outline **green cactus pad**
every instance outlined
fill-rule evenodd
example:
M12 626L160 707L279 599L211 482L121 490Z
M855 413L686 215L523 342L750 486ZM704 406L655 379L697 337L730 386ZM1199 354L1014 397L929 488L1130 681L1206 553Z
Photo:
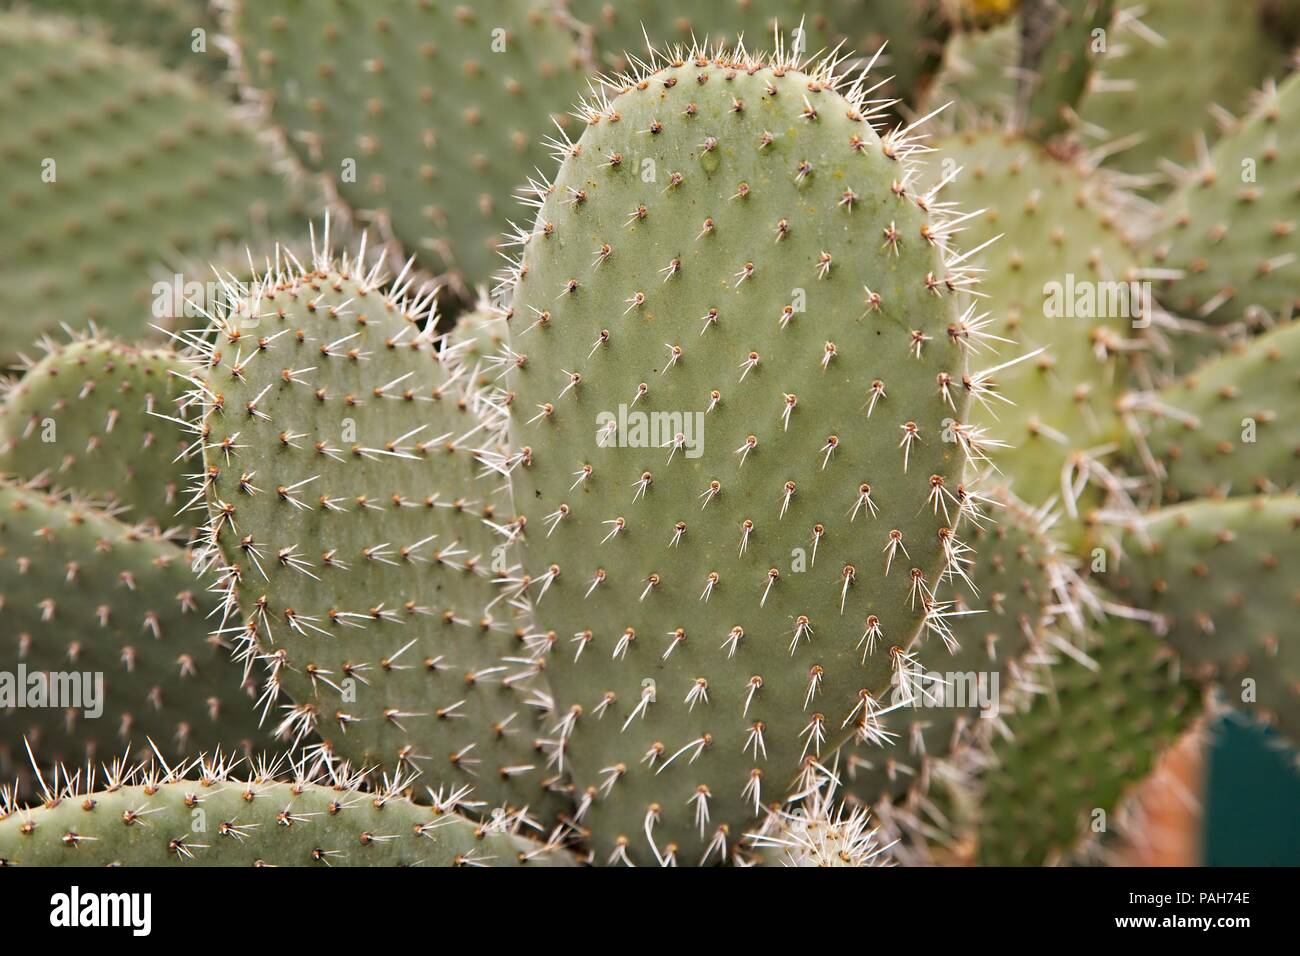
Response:
M1300 481L1296 463L1300 453L1300 423L1293 411L1300 394L1300 323L1291 322L1236 347L1232 351L1205 363L1159 393L1134 397L1133 446L1127 453L1136 474L1149 467L1162 481L1164 498L1170 501L1199 496L1248 495L1294 489Z
M1075 108L1086 89L1113 13L1114 0L1024 0L1021 6L1020 91L1022 121L1021 127L1027 136L1043 142L1075 127Z
M551 6L539 0L489 0L471 5L434 0L406 0L381 6L359 0L292 0L282 4L235 2L228 27L239 48L245 82L253 86L288 147L307 168L320 175L350 209L390 232L421 265L467 293L475 281L485 281L500 263L495 250L512 209L511 195L546 158L553 117L569 122L567 106L585 84L571 30Z
M1300 558L1300 500L1293 496L1265 497L1193 502L1161 510L1142 523L1129 545L1128 596L1164 617L1170 643L1186 661L1189 671L1218 680L1228 703L1274 725L1294 741L1300 741L1300 649L1294 625L1298 601L1293 570Z
M918 698L915 705L881 717L881 726L897 737L894 747L880 748L852 742L841 751L845 795L854 802L874 808L882 800L897 802L911 794L920 798L928 793L935 762L949 759L955 750L983 737L1005 701L1015 701L1023 675L1042 654L1041 644L1055 619L1066 617L1066 606L1078 602L1068 562L1051 536L1046 516L1029 509L1000 489L989 495L998 505L990 510L994 521L972 532L969 542L975 553L968 574L977 591L961 580L952 585L960 609L973 613L953 619L952 629L959 648L950 656L931 663L934 672L947 684L927 684L928 695Z
M204 0L38 0L0 0L0 9L19 7L33 8L38 6L42 15L57 14L80 19L89 23L102 24L113 42L153 53L167 66L187 71L206 81L218 81L226 67L225 56L215 43L218 33L215 18Z
M921 643L927 656L948 656L938 638L919 639L922 621L945 627L930 589L961 549L949 536L972 503L959 484L966 451L982 443L963 423L966 332L951 291L968 280L944 264L945 217L926 212L932 198L912 192L911 144L894 135L882 140L827 67L696 53L645 74L598 107L550 186L540 190L538 214L512 277L509 393L516 504L523 511L528 588L541 628L556 638L547 665L560 716L555 741L575 779L597 859L695 863L722 858L763 806L784 799L802 764L829 751L860 724L871 734L878 698Z
M0 234L0 359L7 363L39 335L94 322L107 333L131 338L148 336L151 325L168 323L185 307L162 293L172 285L168 274L182 258L208 258L224 243L253 241L283 214L290 194L267 151L231 105L179 74L163 70L148 56L81 35L65 22L38 20L19 13L0 14L0 110L6 119L0 134L0 208L7 226Z
M1249 93L1268 77L1283 72L1287 50L1256 18L1250 4L1235 0L1144 0L1118 12L1107 39L1107 52L1097 60L1098 73L1079 107L1082 121L1101 130L1104 144L1128 146L1110 154L1105 165L1120 171L1142 175L1158 174L1167 163L1189 166L1195 162L1198 138L1215 136L1212 106L1234 110L1245 107Z
M1289 317L1300 304L1300 256L1297 252L1300 223L1300 76L1292 76L1279 86L1268 85L1237 129L1216 144L1206 164L1195 170L1179 191L1168 199L1163 216L1170 229L1160 235L1155 257L1165 267L1183 272L1159 293L1162 300L1172 310L1219 325L1234 323L1251 324L1253 310Z
M313 729L322 738L321 753L363 766L417 769L435 786L473 786L480 798L553 817L563 805L557 773L537 749L538 714L546 712L547 696L528 682L536 667L525 659L523 638L502 583L513 563L499 529L513 519L501 480L478 481L477 447L491 448L493 435L476 414L477 404L445 370L433 345L431 298L382 289L382 275L359 259L333 264L320 254L308 272L268 275L210 331L210 348L198 356L211 533L225 554L224 587L233 584L250 651L270 664L265 699L291 737Z
M592 31L596 51L602 67L627 70L630 55L645 57L647 36L652 45L734 44L740 36L750 50L769 49L777 28L797 40L793 31L803 27L802 54L814 55L844 43L844 51L856 50L869 56L885 45L876 69L883 83L877 94L897 97L910 107L938 66L950 27L941 0L793 0L729 0L704 3L680 0L568 0L567 7L573 16Z
M0 408L0 471L43 487L70 490L106 503L126 521L150 521L162 529L174 525L188 475L198 466L176 460L188 443L184 430L163 417L176 414L175 403L185 384L173 372L187 373L187 368L171 351L130 347L112 340L91 336L54 346L13 385Z
M445 337L442 353L449 367L458 371L463 370L472 389L483 390L494 385L499 374L500 357L507 346L508 324L505 311L482 298L474 309L460 315Z
M208 636L216 625L205 619L215 603L191 573L188 553L149 529L128 526L88 506L65 502L0 482L0 671L15 682L21 666L33 682L37 673L102 676L101 715L90 715L90 707L26 696L16 700L29 686L9 686L0 697L0 745L6 767L27 761L22 741L26 735L41 758L77 764L86 759L143 750L149 739L186 754L211 745L240 753L270 740L259 731L253 700L227 647Z
M36 809L0 809L0 866L227 866L576 866L576 858L565 851L538 843L518 833L519 821L508 816L481 824L442 807L418 806L400 794L361 791L351 787L249 774L245 779L219 769L188 781L169 776L92 792L69 794Z
M989 125L991 119L1008 119L1014 116L1017 96L1016 69L1018 64L1019 36L1017 23L1009 22L982 32L966 31L955 33L945 46L943 61L927 94L924 112L947 104L945 116L958 128L976 128Z
M1105 180L1090 176L1086 170L1053 158L1036 144L1010 134L970 130L937 141L943 165L958 170L951 196L967 209L986 209L960 236L962 247L972 250L992 242L970 261L986 270L982 285L991 319L991 348L1007 360L1044 351L999 374L1000 393L1013 404L993 402L972 408L972 418L1012 446L997 458L1016 496L1036 506L1055 494L1072 507L1074 495L1063 491L1086 473L1086 452L1119 438L1120 424L1113 404L1127 384L1125 351L1134 320L1127 314L1139 298L1129 295L1135 260L1114 210L1116 199Z
M1169 647L1142 625L1114 619L1097 632L1095 645L1082 648L1093 667L1067 656L1051 669L1046 692L1032 698L1021 712L1003 715L1009 737L998 737L989 747L993 764L983 773L977 797L978 862L982 865L1035 866L1063 861L1095 834L1108 832L1121 802L1132 786L1149 774L1160 754L1191 726L1202 711L1198 688L1179 677Z

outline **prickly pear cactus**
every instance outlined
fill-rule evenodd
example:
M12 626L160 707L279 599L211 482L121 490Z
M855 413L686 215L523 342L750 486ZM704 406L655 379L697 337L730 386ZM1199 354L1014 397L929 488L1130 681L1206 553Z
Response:
M499 376L499 358L508 340L508 312L481 296L474 309L462 314L445 336L442 348L442 355L448 367L466 376L471 392L484 392L495 384Z
M0 15L0 108L6 119L0 134L0 175L7 187L0 204L9 227L0 232L0 261L5 265L0 291L0 359L7 364L38 335L93 321L108 333L145 338L154 324L166 324L185 307L166 296L175 261L186 256L207 257L227 241L253 242L298 210L265 148L232 106L180 74L163 70L146 55L81 35L67 23L8 13Z
M49 346L49 352L13 383L0 407L0 471L45 487L71 490L105 502L127 522L149 521L162 528L173 527L183 503L180 497L195 466L180 459L188 443L183 429L168 419L185 384L178 375L188 371L172 351L138 348L93 335Z
M1040 694L1028 696L1021 712L1003 715L1007 735L992 740L988 755L992 761L975 796L979 860L982 865L1034 866L1061 862L1111 825L1109 821L1134 783L1146 777L1161 754L1190 727L1202 711L1198 688L1180 677L1176 659L1162 640L1141 624L1116 619L1100 627L1094 640L1053 666Z
M1197 501L1161 510L1143 520L1132 536L1127 595L1161 616L1170 643L1187 663L1188 671L1217 680L1228 703L1275 725L1293 741L1300 740L1300 652L1293 625L1296 606L1295 579L1288 569L1295 567L1300 519L1300 500L1290 494L1218 501Z
M27 737L42 761L65 760L71 764L146 749L149 739L180 753L192 753L200 746L220 746L237 753L270 739L259 731L251 693L244 688L242 670L230 660L229 644L210 636L213 602L190 571L187 553L152 530L123 524L92 507L60 501L7 483L0 483L0 668L11 683L0 685L0 744L6 770L26 758L22 738ZM37 678L37 673L55 674L59 682ZM80 690L80 701L62 694ZM31 696L45 687L44 698Z
M1097 60L1098 73L1079 107L1083 122L1101 132L1107 167L1144 176L1167 173L1167 164L1194 165L1200 138L1215 136L1215 106L1234 111L1243 108L1251 91L1284 68L1287 50L1255 15L1252 4L1231 0L1147 0L1123 5L1106 37L1106 51Z
M1017 700L1025 680L1036 680L1035 670L1047 653L1044 643L1050 633L1068 632L1079 612L1081 585L1051 533L1051 517L1025 507L1002 489L989 493L991 521L971 531L970 545L974 552L966 581L953 582L953 595L961 615L953 618L951 628L958 648L949 656L927 662L931 667L921 693L898 710L880 717L881 727L895 736L894 746L883 748L852 742L842 750L844 793L852 801L872 808L884 801L900 802L909 795L915 800L927 795L937 764L950 759L956 750L986 737L1004 702Z
M943 608L933 594L945 567L955 574L963 550L954 531L973 502L960 484L965 452L982 453L980 435L964 426L966 352L972 340L952 293L968 279L945 263L947 211L915 191L911 146L903 136L877 137L859 98L866 82L834 76L829 65L694 52L629 80L616 96L587 105L585 134L570 145L553 184L538 190L536 215L514 273L509 368L515 491L529 577L520 587L554 645L541 645L558 704L553 744L572 773L597 859L669 863L721 859L765 806L785 799L800 765L824 756L855 730L870 738L892 673L910 673L918 654L945 657Z
M1111 21L1114 7L1114 0L1024 0L1021 6L1019 74L1021 78L1020 99L1021 129L1032 138L1045 141L1076 126L1074 109L1088 85L1096 60L1105 50L1106 31Z
M503 531L514 519L500 480L477 481L476 448L492 448L493 433L433 349L431 293L407 296L408 281L385 290L379 269L358 258L335 263L319 252L311 268L270 274L217 321L196 357L195 394L205 409L201 423L211 540L221 548L218 586L232 591L232 629L242 630L247 654L270 664L262 701L289 740L319 733L321 754L365 766L419 770L432 786L473 786L481 799L553 816L564 801L556 793L559 773L539 750L537 715L546 713L548 697L529 683L538 666L527 660L525 632L512 615L510 574L514 564Z
M1289 317L1300 304L1296 225L1300 220L1300 76L1292 76L1277 87L1270 83L1257 95L1253 110L1232 133L1220 141L1199 168L1194 169L1181 189L1167 201L1164 216L1169 231L1160 235L1154 256L1162 266L1181 272L1159 295L1172 310L1219 325L1237 323L1255 327L1261 323L1251 313Z
M521 836L521 822L510 816L480 824L442 806L418 806L399 792L359 790L348 778L334 784L257 772L241 776L210 760L196 779L181 780L157 771L131 775L145 779L140 783L111 780L108 789L63 795L36 809L0 808L0 866L417 866L564 866L576 863L571 855Z
M33 8L38 6L42 15L56 14L77 18L90 25L102 25L113 42L151 52L167 66L184 70L210 82L220 78L226 66L225 57L215 43L218 34L215 18L204 0L43 0L37 5L24 0L0 0L0 9L19 7Z
M647 39L654 45L734 45L740 37L749 49L762 49L771 43L775 29L784 32L805 56L827 52L840 44L845 52L856 50L869 57L885 46L877 65L880 97L897 97L910 106L937 67L951 25L940 0L874 0L866 4L850 0L727 0L702 4L683 0L567 0L566 6L571 15L592 33L594 49L601 66L626 71L633 56L645 56Z
M1019 44L1018 24L1009 22L985 31L964 31L953 34L945 47L943 61L926 95L924 112L946 106L946 115L958 129L988 127L990 117L1011 119L1016 109Z
M1161 483L1164 498L1170 502L1198 496L1244 495L1293 490L1300 479L1294 465L1300 450L1300 423L1292 413L1300 393L1300 324L1292 322L1235 347L1232 351L1208 362L1159 392L1139 394L1130 399L1132 443L1128 455L1133 473L1151 472Z
M939 139L941 173L955 172L952 196L966 208L986 210L959 237L973 264L986 270L982 286L991 316L986 347L1008 361L1029 358L999 373L1000 395L1015 404L993 400L973 406L972 417L1012 446L997 456L1015 495L1034 505L1058 495L1074 517L1082 482L1111 482L1094 450L1119 438L1121 427L1113 405L1127 386L1126 356L1134 326L1146 321L1141 293L1134 293L1135 256L1113 207L1121 196L1082 168L1053 158L1035 144L1008 133L972 130Z
M227 28L238 45L243 75L295 157L325 181L350 210L375 220L429 271L442 276L468 295L468 280L484 279L500 264L495 250L512 208L511 195L545 159L553 118L568 122L567 105L583 78L571 30L550 4L536 0L490 0L469 5L430 0L403 0L390 4L304 0L274 4L240 1L233 4Z

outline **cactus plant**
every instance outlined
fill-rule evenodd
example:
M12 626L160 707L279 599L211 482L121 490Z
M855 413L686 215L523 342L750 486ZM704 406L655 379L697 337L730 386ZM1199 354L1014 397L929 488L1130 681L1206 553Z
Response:
M78 337L66 344L45 343L49 351L13 383L0 406L0 471L45 487L68 489L103 501L128 521L149 521L161 528L171 528L182 505L181 495L188 483L186 476L194 467L182 458L187 443L184 430L168 420L183 389L184 364L170 351L135 347L92 335Z
M169 288L167 265L187 256L211 257L223 242L254 242L262 231L282 225L303 206L287 195L269 153L232 106L183 75L165 71L144 54L81 35L68 23L12 12L0 14L0 105L6 120L0 132L0 173L6 184L6 220L13 224L1 233L0 359L8 363L36 336L57 331L61 323L80 327L92 321L108 332L142 338L183 311L183 303L170 302L154 288Z
M241 762L217 754L170 767L115 765L107 771L104 789L85 787L51 792L44 806L29 810L0 804L0 866L102 865L159 866L569 866L576 859L559 849L526 838L519 818L503 817L479 823L458 814L456 799L440 798L431 806L417 805L401 792L400 779L376 790L361 789L366 779L354 774L330 779L299 765L285 775L282 761L260 760L241 773Z
M397 771L418 769L436 785L473 785L484 798L554 818L563 806L558 773L539 749L537 720L549 710L545 688L529 684L538 668L526 659L527 632L513 617L508 584L513 561L503 529L513 520L508 495L493 495L500 482L476 482L478 447L491 449L493 434L459 379L449 376L432 344L432 293L406 296L407 280L384 290L381 261L370 265L363 254L339 262L320 251L310 267L270 273L227 309L194 354L194 401L203 411L194 425L205 446L201 479L218 587L228 592L232 628L245 643L244 653L269 663L261 704L288 740L319 734L321 756Z
M431 0L406 0L377 9L372 3L295 0L286 4L234 2L227 27L237 49L242 77L287 147L304 167L320 175L347 210L377 221L382 234L392 235L429 270L467 294L472 279L486 280L498 262L495 250L510 211L510 195L544 159L553 119L563 121L581 74L569 25L546 3L535 0L495 0L470 6Z
M510 352L502 359L511 396L512 465L528 576L519 585L555 645L542 644L557 704L556 745L571 770L598 857L644 861L725 857L732 836L792 785L796 770L857 728L868 738L892 673L908 677L918 649L945 656L943 606L933 595L941 577L961 567L956 525L976 503L960 482L967 452L983 453L981 436L963 423L965 404L982 380L966 376L965 352L979 341L981 323L956 311L953 294L968 278L945 262L946 239L959 218L912 188L911 145L902 135L877 136L860 96L865 82L835 75L832 64L690 51L673 54L586 109L587 131L566 153L556 178L536 192L537 213L511 280Z
M0 773L20 773L18 787L0 787L0 861L25 864L714 864L779 866L1105 862L1174 741L1190 742L1224 701L1298 736L1286 563L1298 508L1293 433L1292 78L1283 80L1278 4L1197 0L1194 24L1163 0L1142 13L1100 0L832 0L719 4L415 0L217 0L247 107L160 66L133 17L197 0L109 1L96 9L115 29L17 11L0 14L0 156L15 226L0 241L0 359L19 358L0 409L1 695L13 671L67 671L69 654L109 678L104 718L68 723L64 707L0 710ZM308 252L263 241L304 196L304 172L325 185L335 226L371 225L360 251L338 257L327 232ZM921 707L934 671L998 706ZM1101 96L1128 101L1129 114L1096 123ZM1144 77L1139 110L1114 77ZM173 334L178 355L150 347L155 326ZM1270 75L1248 117L1229 116ZM1162 208L1150 198L1166 179L1180 180ZM1188 58L1209 36L1229 53ZM1157 308L1132 280L1159 280ZM252 757L273 736L284 759ZM949 100L947 132L925 131ZM1226 135L1206 151L1210 115ZM22 355L34 335L50 355Z
M90 505L58 500L4 481L0 486L0 548L4 569L0 594L0 668L4 673L4 692L0 694L0 750L6 771L25 760L23 740L26 736L45 766L61 759L73 764L146 748L148 739L185 754L216 745L238 754L264 742L240 668L230 659L229 644L211 636L207 616L215 604L191 573L186 552L151 529L122 523Z

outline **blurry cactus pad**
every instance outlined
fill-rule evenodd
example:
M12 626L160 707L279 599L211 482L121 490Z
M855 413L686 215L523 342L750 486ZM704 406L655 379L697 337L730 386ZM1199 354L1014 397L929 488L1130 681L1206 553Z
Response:
M255 242L272 225L284 225L291 203L270 153L230 103L181 74L164 70L148 55L81 34L71 23L0 13L0 175L6 186L0 201L6 225L0 236L0 359L7 362L41 333L92 322L113 333L142 338L184 311L184 303L160 298L154 283L167 281L182 264L211 257L226 244Z
M429 272L445 277L464 292L466 280L485 279L500 264L494 248L512 210L512 193L545 158L554 120L572 124L567 107L583 80L573 31L554 5L538 0L491 0L470 5L436 0L404 0L380 4L358 0L294 0L277 4L236 0L227 24L239 51L243 76L297 161L326 181L349 212L376 224Z

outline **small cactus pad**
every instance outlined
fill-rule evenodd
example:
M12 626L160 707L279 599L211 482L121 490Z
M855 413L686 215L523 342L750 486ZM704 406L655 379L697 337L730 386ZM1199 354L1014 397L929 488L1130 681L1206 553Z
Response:
M1083 123L1100 130L1107 145L1124 146L1108 155L1106 165L1117 170L1144 175L1157 173L1169 162L1187 166L1195 162L1198 138L1214 135L1213 105L1235 110L1244 107L1250 91L1270 76L1284 71L1287 50L1253 15L1252 4L1238 0L1145 0L1140 4L1122 4L1106 37L1106 52L1095 61L1099 71L1079 107Z
M1019 38L1017 23L1009 22L985 31L966 31L955 33L945 46L943 61L927 94L924 112L946 105L945 117L958 128L975 128L988 125L991 118L1011 119L1016 109Z
M1300 402L1300 323L1291 322L1249 341L1235 345L1232 351L1208 362L1154 395L1139 395L1132 398L1134 446L1129 455L1136 473L1146 467L1162 480L1164 499L1172 501L1199 496L1247 495L1295 489L1300 480L1296 463L1300 455L1300 420L1293 411Z
M1104 50L1106 30L1112 19L1114 0L1022 0L1020 22L1021 127L1027 136L1043 141L1074 127L1075 107L1086 88L1096 60Z
M1143 625L1116 619L1099 628L1095 644L1081 648L1088 663L1064 655L1044 681L1046 692L1030 698L1022 711L1003 715L1009 736L995 738L990 747L991 764L982 775L977 800L978 862L985 866L1037 866L1061 861L1094 835L1107 832L1127 790L1151 771L1159 755L1189 728L1202 711L1198 688L1177 676L1177 666L1166 646Z
M219 80L226 66L225 56L215 42L218 35L215 19L205 0L40 0L39 4L26 0L0 0L0 9L17 7L38 8L42 15L55 14L82 19L90 23L102 24L113 42L153 53L167 66L187 71L207 81Z
M213 537L225 554L224 583L234 589L250 649L271 665L263 700L282 715L281 734L295 738L314 729L323 741L321 752L363 766L418 769L432 785L472 786L482 799L553 815L562 803L544 757L535 750L537 712L546 695L528 696L533 664L505 659L523 651L501 583L512 562L498 528L511 520L508 495L492 495L501 482L476 482L476 447L491 447L491 436L456 380L449 378L433 345L431 295L384 291L378 263L369 268L361 257L334 264L320 252L309 271L269 274L217 321L198 357L197 386L204 406L205 470Z
M1250 114L1214 148L1203 166L1193 170L1184 186L1167 201L1164 216L1171 230L1162 234L1155 254L1163 267L1182 271L1159 296L1170 309L1220 325L1250 321L1253 309L1288 317L1300 306L1300 140L1300 74L1274 87L1270 82L1258 96Z
M306 167L322 176L353 211L378 220L427 271L444 276L465 292L473 281L485 281L499 264L495 249L511 209L510 195L545 158L552 116L566 120L568 103L583 81L571 30L543 0L482 0L471 5L438 0L406 0L378 5L362 0L290 0L284 4L237 0L228 26L239 47L245 81L256 89L285 142Z
M348 786L254 775L243 777L209 765L195 780L136 773L144 782L67 795L34 809L0 807L0 866L295 866L575 866L572 854L532 841L519 833L519 821L509 816L478 824L448 809L417 805L401 794L361 791Z
M0 470L33 485L71 491L107 503L124 521L149 521L162 528L173 526L192 465L177 460L188 443L182 428L166 420L185 384L172 373L188 371L171 351L130 347L109 339L87 337L54 346L13 384L0 407Z
M989 496L998 505L990 510L995 523L987 523L969 535L974 559L967 573L970 582L955 580L952 587L960 609L969 613L953 618L952 631L958 647L951 656L929 661L934 681L928 681L912 705L880 717L881 727L896 736L895 746L883 748L852 742L841 751L842 777L848 799L873 808L882 800L899 801L910 793L923 797L928 791L935 762L948 759L957 748L983 737L1005 701L1013 700L1026 670L1042 657L1041 643L1057 617L1064 617L1063 608L1078 600L1070 592L1074 585L1068 563L1051 536L1046 516L1027 508L1004 491L996 490Z
M145 748L149 739L182 753L217 744L239 753L262 743L252 697L242 686L242 671L230 658L229 649L211 638L206 616L214 604L191 573L187 552L148 529L128 526L88 506L65 502L0 482L0 663L1 681L16 681L22 667L29 682L0 687L0 744L6 767L26 759L21 740L26 736L43 759L77 762ZM50 690L43 701L28 692L38 683ZM38 673L53 673L59 680L35 680ZM82 698L79 704L70 696L74 683ZM85 691L98 697L93 707Z
M1011 480L1011 490L1026 503L1040 504L1089 474L1083 452L1117 438L1120 428L1113 404L1125 385L1124 347L1141 300L1132 286L1134 256L1111 209L1115 204L1105 182L1070 164L1052 158L1036 144L1008 134L972 130L943 138L937 144L944 174L959 169L950 189L964 208L987 210L960 235L962 247L971 250L990 243L970 261L986 269L982 285L992 318L988 346L1007 362L1042 351L999 374L1000 395L1009 401L982 402L972 409L972 418L1013 447L999 454L999 467Z
M934 196L913 192L912 144L901 136L877 137L858 94L867 81L839 78L828 65L695 51L633 78L616 96L586 106L586 132L567 150L554 184L538 189L538 213L513 274L509 375L515 499L525 518L526 595L536 606L559 716L554 742L572 771L597 860L680 862L721 859L765 805L785 798L801 767L853 732L874 733L873 713L895 670L911 668L922 622L945 628L932 588L961 551L954 530L973 502L959 483L966 452L982 443L963 423L967 331L953 300L966 275L946 265L947 218L928 212ZM948 656L937 637L924 653Z
M112 335L145 336L152 324L165 324L183 310L184 302L171 302L168 264L185 257L205 258L225 242L252 240L284 209L286 189L267 151L231 105L180 74L162 70L149 56L81 35L65 22L33 19L21 13L0 13L0 179L6 185L0 203L6 228L0 231L0 357L6 364L38 335L93 322Z
M630 56L646 53L646 38L657 47L677 44L734 44L740 36L750 48L760 48L772 39L775 28L786 32L806 56L828 51L838 45L870 55L885 46L876 68L883 82L878 94L898 98L910 106L938 65L950 27L942 0L827 0L714 0L703 4L693 0L567 0L567 8L578 21L591 28L601 67L627 70Z
M1170 642L1183 658L1190 672L1217 679L1229 704L1273 724L1293 741L1300 741L1300 644L1294 624L1299 603L1294 570L1300 560L1300 499L1289 495L1214 501L1197 501L1161 510L1142 523L1129 544L1128 597L1164 617Z

